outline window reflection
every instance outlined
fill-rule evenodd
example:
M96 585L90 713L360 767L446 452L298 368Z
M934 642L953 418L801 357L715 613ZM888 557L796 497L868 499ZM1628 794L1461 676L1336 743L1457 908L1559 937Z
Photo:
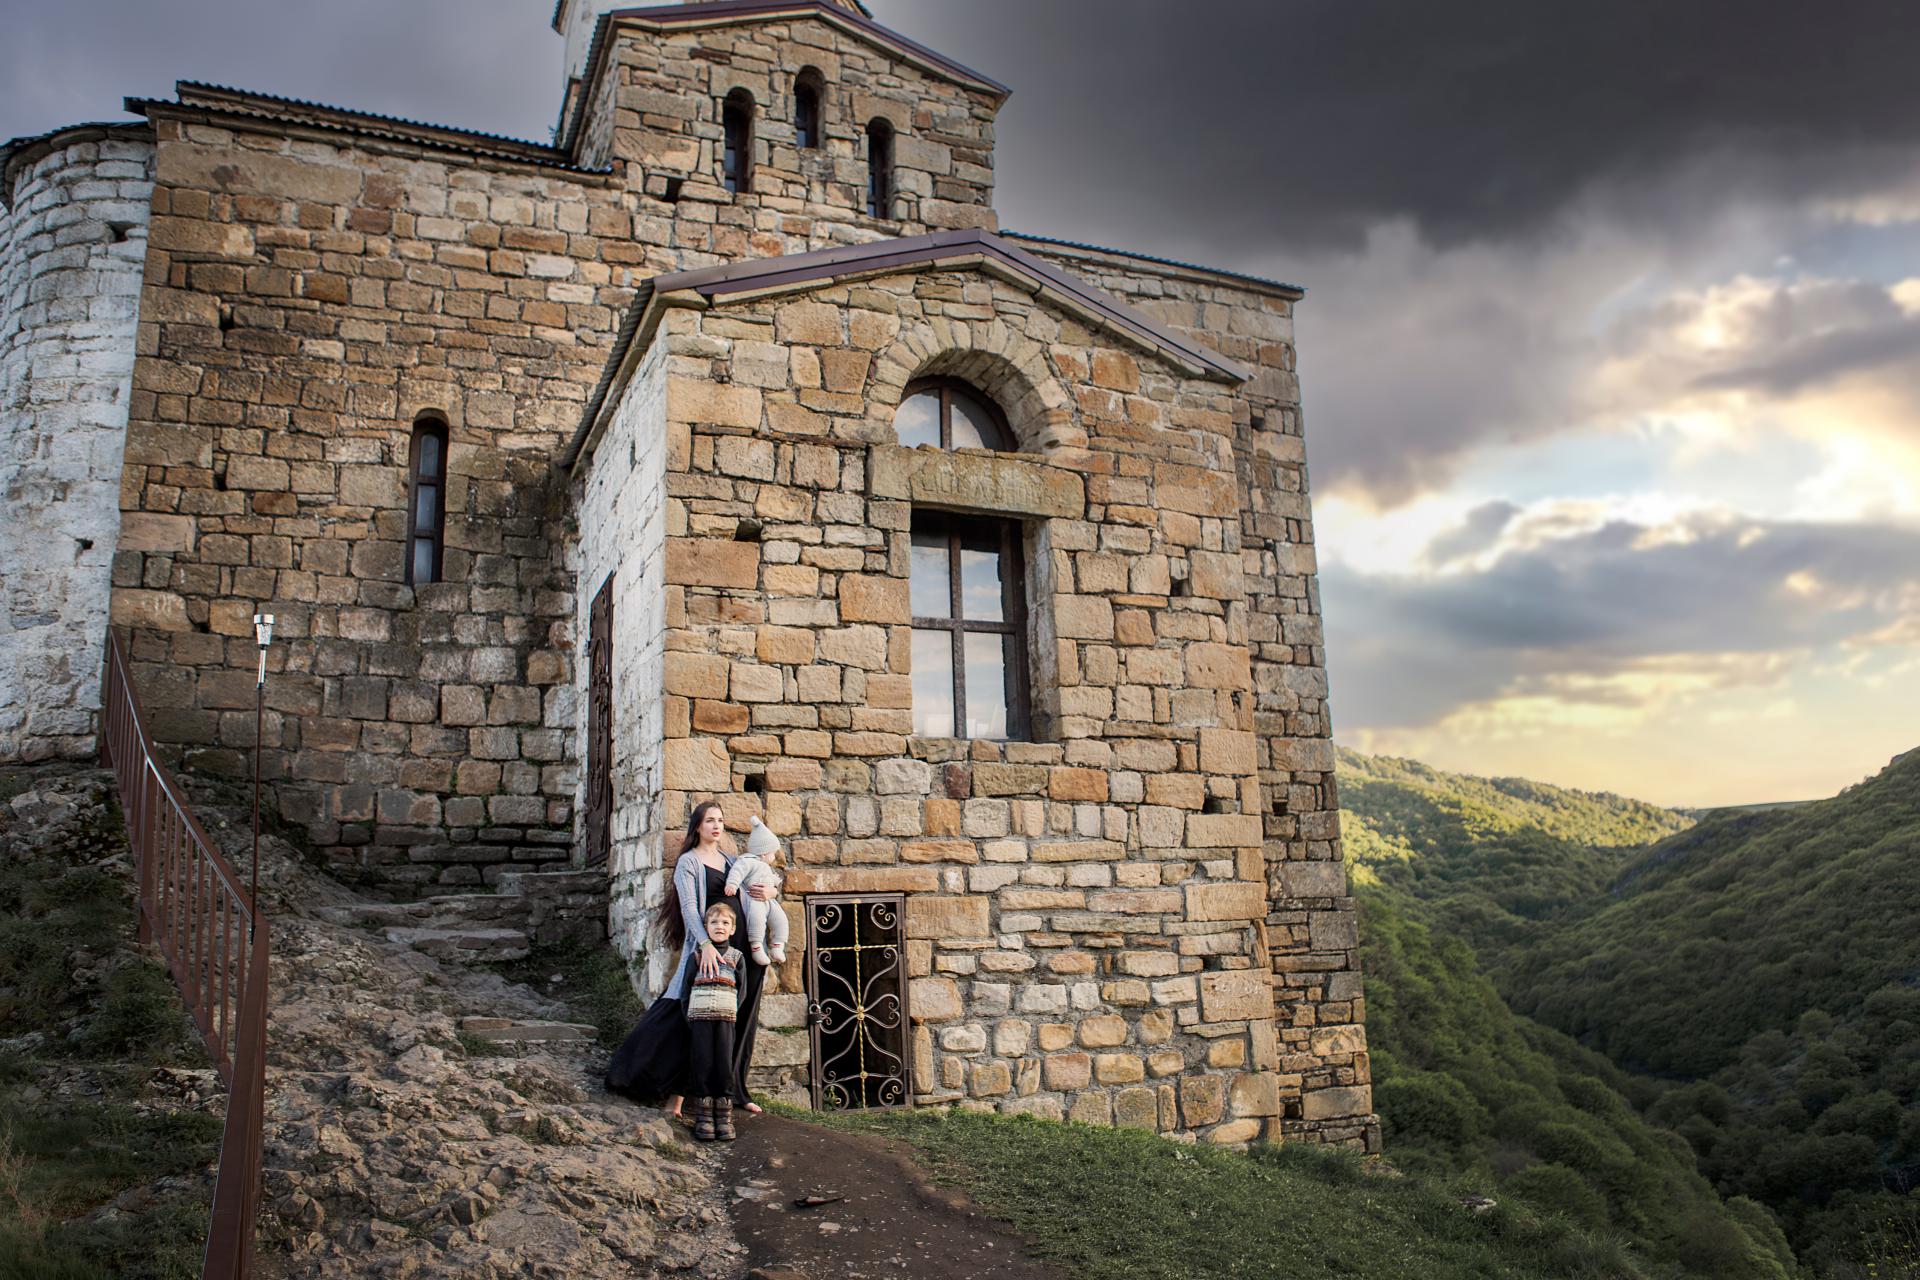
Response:
M951 603L948 540L940 534L921 531L912 533L910 584L912 614L917 617L951 617Z
M947 738L954 737L952 644L949 633L915 629L912 634L912 678L914 731L917 736Z
M940 443L939 396L937 392L924 392L908 398L901 406L895 418L895 428L900 445L910 447L925 445L938 447Z
M960 553L962 596L962 617L970 621L1004 621L1000 558L998 551L985 551L963 547Z
M1007 638L997 634L981 633L965 633L963 638L965 670L967 737L998 739L1007 737L1008 690L1006 685L1004 652Z

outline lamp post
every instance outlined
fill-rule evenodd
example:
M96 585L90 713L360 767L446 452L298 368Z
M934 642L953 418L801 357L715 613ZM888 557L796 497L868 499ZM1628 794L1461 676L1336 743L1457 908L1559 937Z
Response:
M264 717L264 687L267 657L275 615L257 613L252 617L258 646L258 670L256 688L256 732L253 786L253 826L252 875L250 895L256 917L258 912L258 893L261 765Z

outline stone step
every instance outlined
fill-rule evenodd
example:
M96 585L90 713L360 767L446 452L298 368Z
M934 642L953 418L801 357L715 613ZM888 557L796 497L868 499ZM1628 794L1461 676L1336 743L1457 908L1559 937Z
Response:
M403 927L386 928L385 935L389 941L409 945L438 959L470 963L524 959L530 952L530 941L524 930L503 928L461 928Z
M372 927L395 926L456 927L461 924L520 915L527 909L517 896L490 894L449 895L398 903L359 903L342 906L316 908L314 915L331 923Z
M595 1041L598 1031L593 1025L552 1022L533 1022L491 1017L465 1017L460 1020L460 1029L480 1039L501 1044L572 1044L589 1045Z

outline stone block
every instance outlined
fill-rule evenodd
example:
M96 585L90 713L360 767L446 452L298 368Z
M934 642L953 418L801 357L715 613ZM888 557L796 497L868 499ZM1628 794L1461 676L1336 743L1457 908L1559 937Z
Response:
M870 485L875 496L903 497L920 506L1043 518L1079 519L1085 513L1085 489L1081 477L1065 469L1038 464L1004 454L991 457L962 455L928 450L899 450L905 456L896 462L892 456L882 461ZM904 487L898 481L899 470L905 470Z
M1199 732L1200 768L1203 773L1231 775L1243 775L1255 772L1257 767L1254 735L1249 732L1218 728L1201 728Z
M1254 883L1234 881L1187 885L1186 890L1186 918L1192 922L1261 919L1266 915L1267 905L1264 887Z
M1371 1110L1371 1086L1352 1086L1323 1088L1307 1091L1302 1098L1302 1118L1309 1121L1321 1121L1340 1118L1367 1116Z
M1077 1029L1079 1042L1089 1048L1108 1048L1124 1044L1127 1036L1127 1022L1122 1018L1111 1015L1097 1015L1081 1019Z
M1210 643L1198 643L1186 646L1187 684L1193 688L1243 690L1251 688L1251 671L1248 652L1244 647Z
M1115 1053L1106 1053L1095 1056L1095 1079L1102 1084L1136 1084L1145 1080L1145 1067L1141 1058L1133 1054Z
M1344 897L1347 893L1347 879L1343 863L1331 861L1312 861L1308 862L1288 862L1278 870L1283 895L1290 899L1310 899Z
M757 388L675 376L668 380L667 413L670 420L677 423L707 424L757 429L761 425L762 393Z
M985 898L967 895L947 895L917 894L907 899L907 936L911 938L946 939L980 939L989 937L989 904Z
M666 581L670 585L699 586L749 590L757 586L761 547L759 543L713 538L668 537L665 558Z
M1273 997L1270 977L1265 971L1248 969L1207 972L1199 975L1199 993L1203 1021L1218 1022L1266 1019L1273 1016Z
M730 759L726 750L719 742L709 738L667 740L663 745L663 781L665 789L708 794L723 794L731 790Z
M848 574L842 576L839 583L839 602L840 620L844 623L868 622L890 624L906 624L911 620L908 579L870 575Z
M136 589L117 589L112 592L110 614L114 626L165 631L190 631L194 628L187 614L185 598L170 592Z
M761 626L756 630L756 655L762 663L804 665L812 663L814 655L814 635L810 630L789 627Z
M140 512L126 512L121 516L120 549L124 551L165 552L185 552L193 549L197 526L191 517Z
M990 1097L1002 1095L1012 1090L1012 1080L1008 1064L997 1061L973 1062L969 1076L968 1092L975 1097Z
M1277 1076L1269 1072L1237 1074L1232 1079L1229 1095L1230 1112L1237 1117L1264 1117L1278 1115L1281 1111Z
M1357 1025L1346 1025L1317 1029L1310 1038L1310 1049L1315 1056L1326 1059L1366 1052L1367 1042L1364 1027Z
M1349 911L1310 912L1308 918L1310 945L1314 951L1331 951L1350 950L1358 946L1356 913Z
M1114 1113L1116 1126L1154 1131L1158 1130L1158 1100L1154 1089L1148 1087L1123 1088L1114 1094Z
M1223 1118L1225 1102L1225 1084L1218 1076L1188 1076L1179 1081L1179 1094L1181 1115L1185 1126L1195 1128L1216 1123Z
M961 1017L963 1010L958 987L952 979L934 977L912 979L909 984L909 1002L912 1019L916 1022L935 1022L948 1021Z
M1048 788L1050 798L1057 801L1105 803L1109 797L1109 778L1106 770L1063 766L1050 769Z
M733 664L723 656L674 650L664 654L663 673L663 689L667 694L681 697L722 701L727 698L729 677Z
M1046 1088L1053 1090L1074 1090L1086 1088L1092 1081L1092 1057L1082 1052L1048 1054L1043 1063L1043 1077Z
M1185 821L1185 841L1188 846L1198 848L1259 847L1263 840L1261 820L1256 814L1190 814Z

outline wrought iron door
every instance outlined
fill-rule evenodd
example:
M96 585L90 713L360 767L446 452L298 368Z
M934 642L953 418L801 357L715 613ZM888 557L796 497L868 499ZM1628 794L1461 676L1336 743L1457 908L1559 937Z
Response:
M613 576L611 572L591 605L588 653L589 679L589 721L585 807L586 864L590 866L605 862L609 858L613 789L611 771L612 743L612 722Z
M828 895L807 897L809 1018L811 1029L813 1106L820 1111L905 1106L909 1100L910 1043L903 929L903 901L900 895Z

